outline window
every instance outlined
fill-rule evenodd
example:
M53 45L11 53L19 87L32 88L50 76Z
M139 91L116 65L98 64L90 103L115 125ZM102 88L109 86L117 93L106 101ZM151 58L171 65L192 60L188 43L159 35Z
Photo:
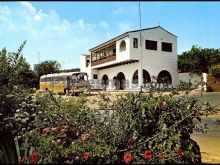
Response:
M92 59L91 57L91 60L94 61L97 59L97 53L92 52L91 55Z
M98 79L98 75L97 74L93 74L93 79Z
M86 60L86 67L88 67L90 63L90 61L88 60Z
M59 77L54 77L54 81L57 82L59 81Z
M172 43L168 43L162 42L162 51L172 52Z
M138 48L138 38L133 38L133 48Z
M124 40L120 43L120 52L127 50L126 49L126 44Z
M145 48L148 49L153 50L157 50L157 41L147 40L145 40Z
M113 54L117 53L116 52L116 49L113 49Z
M40 81L41 82L45 82L45 78L41 78Z

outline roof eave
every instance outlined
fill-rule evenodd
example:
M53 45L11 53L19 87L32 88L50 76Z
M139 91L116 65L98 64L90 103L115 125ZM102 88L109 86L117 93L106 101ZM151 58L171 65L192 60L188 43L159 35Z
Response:
M105 46L106 45L110 44L111 43L115 42L122 38L123 38L128 35L128 32L126 32L124 33L109 40L101 44L100 44L97 46L90 49L89 50L90 52Z

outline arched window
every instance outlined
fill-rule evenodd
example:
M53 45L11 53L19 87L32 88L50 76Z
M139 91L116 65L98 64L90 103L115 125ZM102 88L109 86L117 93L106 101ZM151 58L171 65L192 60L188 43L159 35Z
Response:
M172 79L171 75L168 71L164 70L162 71L158 74L157 81L159 83L167 83L172 84Z
M102 84L106 86L107 85L109 84L109 80L107 75L105 75L107 74L103 75L102 80Z
M120 44L120 52L127 50L126 49L126 42L123 40Z
M148 72L148 70L147 72L144 68L143 71L143 83L145 84L151 82L150 74Z
M138 82L138 71L137 69L134 73L132 81L133 84L137 84Z
M120 72L118 73L116 79L117 77L116 88L119 90L124 90L125 88L125 79L126 81L124 73Z

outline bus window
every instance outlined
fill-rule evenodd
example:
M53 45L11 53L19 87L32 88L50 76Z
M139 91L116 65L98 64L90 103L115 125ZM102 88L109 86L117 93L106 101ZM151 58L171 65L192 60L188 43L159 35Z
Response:
M47 77L47 82L51 82L51 77Z
M40 82L44 82L45 80L46 79L42 78L41 77Z
M77 76L79 81L84 81L84 76L81 74L80 74Z
M57 77L57 81L60 82L61 81L61 77L59 77L61 76Z
M59 82L59 77L54 77L53 80L54 78L54 82Z

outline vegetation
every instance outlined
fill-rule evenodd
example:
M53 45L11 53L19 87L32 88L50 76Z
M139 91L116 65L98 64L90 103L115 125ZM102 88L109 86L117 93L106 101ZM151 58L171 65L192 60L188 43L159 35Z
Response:
M192 46L191 50L183 52L182 54L178 56L178 67L181 71L182 72L191 72L201 74L202 72L209 73L210 70L212 74L212 68L216 68L220 63L220 49L208 48L203 48L193 45L195 46Z
M3 87L7 87L12 88L15 84L18 85L22 85L26 87L31 87L31 86L33 82L36 77L35 73L30 69L30 66L26 61L21 52L24 47L26 43L26 41L25 40L16 53L12 52L8 52L5 48L0 51L0 86Z
M101 94L99 100L94 100L99 106L99 111L91 108L87 106L89 101L83 96L76 98L65 98L61 97L53 98L48 94L38 94L31 96L21 97L24 101L17 106L13 116L9 120L12 124L11 130L16 134L16 141L19 147L19 153L20 163L50 163L95 163L99 164L108 163L176 163L201 163L201 156L199 146L190 137L193 130L201 120L198 116L207 115L213 112L211 107L207 104L203 104L195 97L189 97L186 95L178 97L178 90L173 90L170 95L162 95L162 93L153 91L148 95L142 93L138 94L130 93L117 96L116 101L111 101L108 94ZM6 122L1 125L6 127ZM181 89L184 88L182 84Z
M75 68L71 69L65 69L59 71L61 72L80 72L80 68Z
M61 65L57 61L49 60L50 61L45 61L35 65L34 68L35 71L38 76L39 77L46 74L56 73L60 72Z

